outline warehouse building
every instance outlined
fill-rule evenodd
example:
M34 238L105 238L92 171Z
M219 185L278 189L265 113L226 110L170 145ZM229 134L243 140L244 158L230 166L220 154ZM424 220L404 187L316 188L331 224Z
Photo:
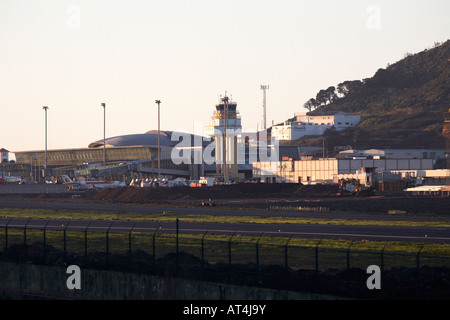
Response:
M433 159L346 159L326 158L314 160L290 160L266 162L259 162L253 163L253 178L259 178L262 182L271 183L332 183L336 176L342 174L354 174L363 167L377 168L378 172L386 172L404 170L414 171L415 170L433 170Z

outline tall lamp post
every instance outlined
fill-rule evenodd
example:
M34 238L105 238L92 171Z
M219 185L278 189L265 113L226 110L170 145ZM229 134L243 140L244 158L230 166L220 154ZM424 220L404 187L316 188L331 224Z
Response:
M106 105L105 103L101 103L102 108L103 106L104 112L104 131L103 148L103 166L106 166L106 132Z
M43 108L45 111L45 167L43 168L47 169L47 110L49 109L48 106L43 106Z
M155 100L155 102L158 106L158 182L160 179L160 105L161 101L159 100Z
M225 118L224 125L224 137L223 152L224 172L224 184L228 184L229 175L228 170L227 158L228 154L227 155L228 149L227 151L228 146L227 139L228 139L227 135L228 125L228 102L229 100L227 96L221 99L224 103L224 114Z

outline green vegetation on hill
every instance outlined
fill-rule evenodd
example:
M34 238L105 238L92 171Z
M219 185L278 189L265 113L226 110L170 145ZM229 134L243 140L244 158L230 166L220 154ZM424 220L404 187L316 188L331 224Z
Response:
M361 115L361 122L357 127L340 132L331 130L322 137L306 137L296 142L303 145L322 146L322 138L325 138L327 149L332 152L334 146L349 145L356 149L377 148L445 148L445 142L442 135L443 113L448 111L450 104L450 39L443 43L436 43L434 47L415 54L406 54L405 58L393 64L388 65L386 69L379 68L371 79L356 80L346 81L319 91L316 96L305 103L305 107L313 114L330 113L342 111Z

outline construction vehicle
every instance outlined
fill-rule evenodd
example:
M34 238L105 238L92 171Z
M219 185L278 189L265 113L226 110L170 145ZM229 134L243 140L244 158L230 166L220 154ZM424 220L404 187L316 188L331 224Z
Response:
M207 201L202 201L202 206L205 207L215 207L216 205L216 203L210 199Z
M366 195L371 195L374 189L373 182L373 175L376 168L372 167L362 167L360 171L351 177L348 174L346 178L339 179L339 190L337 194L338 196L342 196L348 194L355 196Z

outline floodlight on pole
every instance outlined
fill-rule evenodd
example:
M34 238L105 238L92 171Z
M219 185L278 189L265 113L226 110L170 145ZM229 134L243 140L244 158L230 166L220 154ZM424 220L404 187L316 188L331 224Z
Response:
M155 100L155 102L158 106L158 182L160 179L160 105L161 101L159 100Z
M225 98L222 98L222 102L224 103L224 126L223 141L224 139L223 148L223 153L224 183L228 184L229 177L227 159L228 153L227 155L228 149L228 143L227 139L228 139L227 135L228 125L228 104L229 98L228 98L225 93Z
M106 105L105 103L101 103L102 108L103 106L104 112L104 126L103 131L104 131L103 148L103 166L106 166Z
M47 169L47 110L50 108L47 106L43 106L43 108L45 111L45 169Z
M267 129L266 124L266 90L270 89L269 88L269 85L261 85L261 90L263 90L263 129L265 130Z

